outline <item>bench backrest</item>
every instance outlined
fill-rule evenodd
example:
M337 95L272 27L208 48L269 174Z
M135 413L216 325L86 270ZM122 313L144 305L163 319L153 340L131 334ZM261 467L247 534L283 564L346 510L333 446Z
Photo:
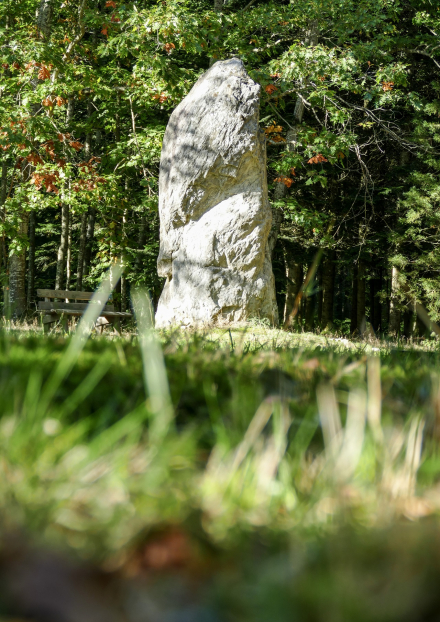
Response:
M82 311L86 309L89 303L73 302L65 302L65 300L83 300L90 301L94 293L90 292L60 290L38 289L37 292L37 296L40 297L45 298L45 301L38 302L38 310L64 309L74 311ZM114 312L114 306L106 304L102 312ZM60 300L53 300L55 299L62 299ZM98 301L93 301L97 303Z

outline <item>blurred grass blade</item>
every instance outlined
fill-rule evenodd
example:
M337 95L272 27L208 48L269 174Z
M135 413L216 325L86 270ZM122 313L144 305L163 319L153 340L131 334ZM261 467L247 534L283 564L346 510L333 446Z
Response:
M421 418L417 418L412 421L408 435L405 459L405 467L407 483L406 486L407 490L405 492L409 495L413 495L415 491L416 480L417 472L420 466L423 441L423 434L425 425L425 421Z
M347 413L347 418L342 445L335 467L335 471L339 479L346 480L352 477L361 456L364 439L367 401L365 391L361 388L354 388L349 395Z
M317 389L317 396L318 408L326 450L330 453L337 452L339 448L341 440L341 423L339 409L336 399L334 387L329 383L319 385Z
M122 264L113 264L98 288L93 295L68 346L59 363L44 388L41 400L41 412L45 411L61 383L66 378L77 361L91 332L96 321L101 314L112 290L122 274L123 270Z
M380 371L380 357L369 357L367 363L368 400L367 413L368 422L375 438L376 442L383 443L383 433L381 425L381 413L382 395Z
M132 301L137 323L143 364L144 380L148 398L149 409L153 417L150 429L151 440L158 441L162 440L168 432L174 417L165 365L162 350L154 330L154 313L148 292L141 289L135 289L132 293Z

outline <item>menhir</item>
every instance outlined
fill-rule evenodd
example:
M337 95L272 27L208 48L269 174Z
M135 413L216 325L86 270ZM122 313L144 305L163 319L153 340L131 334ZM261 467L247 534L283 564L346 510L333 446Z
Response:
M158 261L158 274L167 279L157 307L156 326L163 327L171 325L190 326L233 324L252 318L266 318L276 326L278 322L273 273L267 241L270 231L272 218L267 189L264 133L259 129L259 85L250 79L241 61L233 59L214 64L199 80L171 116L164 136L159 179L160 250Z

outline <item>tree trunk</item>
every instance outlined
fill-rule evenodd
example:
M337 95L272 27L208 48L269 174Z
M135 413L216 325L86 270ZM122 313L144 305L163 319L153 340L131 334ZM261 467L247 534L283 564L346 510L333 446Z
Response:
M386 296L384 300L382 301L381 306L381 333L384 334L388 330L389 318L389 302L388 287L388 283L387 270L382 272L382 291L386 290L385 291Z
M357 312L358 290L358 267L354 265L352 275L352 295L351 300L350 333L354 334L357 328Z
M127 308L127 282L125 277L123 273L120 280L121 286L121 312L126 312Z
M280 207L272 206L272 225L268 240L269 251L272 257L274 251L281 227L283 216L283 209ZM287 195L287 186L281 182L276 182L274 194L274 201L280 201ZM297 134L297 129L289 129L286 138L288 151L294 151ZM300 123L302 118L302 111L301 114L301 118L297 118L297 123Z
M52 0L40 0L37 18L37 27L42 37L47 40L50 36L52 16Z
M373 330L377 333L381 327L381 305L380 300L378 294L381 290L382 287L381 270L379 270L379 276L373 279L374 287L374 295L370 303L373 310L373 314L374 322L372 322Z
M87 228L87 214L83 213L81 217L81 222L79 243L78 248L78 257L77 272L76 287L77 291L82 291L83 284L84 264L84 260L86 244Z
M29 215L29 240L28 263L28 271L27 278L28 276L27 299L27 308L30 309L35 299L34 293L35 285L35 249L36 251L35 242L36 216L35 210L32 210Z
M2 163L1 177L0 196L0 206L2 207L4 204L6 200L7 192L7 163L6 158Z
M364 334L366 326L365 307L365 296L366 292L365 281L365 264L363 260L359 260L358 270L357 303L357 314L356 327L360 336Z
M309 332L314 331L314 320L315 302L316 296L308 295L305 301L305 330Z
M331 329L333 325L334 288L335 276L334 251L329 251L323 264L322 277L322 295L323 293L322 310L321 327L323 330L327 328Z
M93 110L93 105L91 100L89 97L87 104L87 120L88 128L85 139L84 148L84 153L86 158L91 158L92 140L92 135L90 131L90 118L92 114Z
M73 95L72 95L68 97L68 101L66 117L66 126L67 124L68 128L73 120L74 112L74 106L75 100Z
M143 252L146 240L147 226L146 215L142 214L140 221L138 240L138 253L136 258L135 267L138 272L142 269L143 261L144 257Z
M72 244L71 233L71 226L70 222L71 218L69 216L69 221L68 238L67 243L66 266L66 290L70 290L71 282L71 248Z
M408 306L403 315L404 325L404 336L408 339L412 338L414 332L415 318L415 303L409 303Z
M69 205L63 202L61 210L61 232L59 248L58 248L56 272L55 289L59 290L63 289L64 283L64 274L67 256L69 229Z
M400 331L401 313L399 307L398 295L399 289L399 278L398 269L392 266L391 273L391 284L390 307L389 332L391 335L398 336Z
M322 266L320 266L317 272L317 281L318 285L317 300L317 316L318 324L321 325L323 308L323 291Z
M83 272L84 276L89 275L90 267L94 237L94 233L96 214L96 208L89 208L87 223L86 242L84 256L84 265Z
M335 262L335 291L334 314L334 320L338 320L340 323L344 318L343 310L344 300L344 273L342 269L341 270L341 265Z
M296 261L291 250L287 244L284 244L285 258L285 265L287 285L286 286L286 294L284 312L284 323L287 321L293 309L296 298L301 288L304 279L303 264ZM297 323L299 319L297 315L294 321Z
M7 192L7 164L6 159L2 162L1 176L0 193L0 219L3 224L5 220L5 211L4 204L6 200ZM1 237L0 250L0 266L6 266L7 261L5 241L5 234L3 233Z
M9 259L9 293L10 315L15 319L22 317L26 311L26 289L25 285L26 267L26 254L24 248L11 255ZM19 227L18 234L22 239L26 239L28 232L28 224L29 214L23 210L21 217L21 222Z

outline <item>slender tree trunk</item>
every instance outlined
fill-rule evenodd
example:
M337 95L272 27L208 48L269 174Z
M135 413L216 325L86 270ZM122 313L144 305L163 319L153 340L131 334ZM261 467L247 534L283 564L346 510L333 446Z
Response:
M421 318L417 315L416 321L416 325L415 330L416 328L416 335L419 337L423 337L425 336L427 332L427 328L425 324Z
M350 328L350 333L354 334L357 328L357 313L358 291L358 267L353 265L352 278L352 290L351 305Z
M90 131L90 118L92 114L93 110L93 105L91 100L89 97L87 104L87 116L88 130L86 134L84 146L84 153L86 158L91 158L92 140L92 135Z
M390 307L389 333L397 337L400 331L401 313L399 307L398 295L399 289L399 276L397 268L392 267L391 272L391 284Z
M50 36L52 17L52 0L40 0L37 18L37 27L39 31L41 36L46 40Z
M385 297L381 304L381 333L384 334L388 330L389 320L389 306L388 283L387 270L382 270L382 289L385 293Z
M120 123L120 113L119 113L121 102L121 97L119 91L117 94L117 110L115 116L115 139L116 143L120 142L121 138Z
M121 312L126 312L127 308L127 283L126 279L124 275L122 275L120 280L121 286Z
M75 100L73 95L72 95L68 97L68 101L66 117L66 125L69 127L73 120L74 114L74 108Z
M5 211L4 204L6 200L7 192L7 163L6 158L2 163L1 173L0 196L0 219L3 224L5 220ZM0 266L6 266L7 261L6 252L5 241L5 237L4 232L1 236L0 251Z
M318 324L321 325L323 309L323 282L322 265L318 268L317 275L318 288L317 299L317 316Z
M84 264L84 258L86 245L87 227L87 214L83 213L81 217L80 235L78 249L78 257L77 272L76 287L77 291L82 291L83 284Z
M61 231L60 242L58 250L57 259L56 277L55 284L55 289L59 290L63 289L64 281L64 274L67 256L69 229L69 205L63 202L61 210Z
M71 248L72 244L71 233L71 224L70 222L71 218L69 217L68 237L67 244L66 267L66 290L70 290L71 282Z
M322 290L323 294L322 311L321 327L323 330L327 328L332 328L333 324L334 289L335 277L334 251L329 251L323 264L322 279Z
M269 252L272 257L276 244L280 231L283 218L283 209L276 206L272 206L272 225L268 240ZM275 201L281 201L287 194L288 186L281 182L276 182L274 196ZM289 129L286 138L288 151L294 151L297 135L297 129ZM301 117L296 119L297 123L301 123L303 111L301 111Z
M376 334L381 326L381 305L380 300L378 294L381 290L382 287L381 270L379 270L379 275L373 280L374 284L374 296L371 301L371 306L373 310L373 315L374 317L373 328Z
M287 279L286 294L284 312L284 322L286 322L293 309L296 297L300 290L304 279L303 264L296 261L291 249L288 244L284 244L286 279ZM298 321L298 315L294 320Z
M26 256L24 249L16 252L9 257L9 296L10 312L13 318L17 319L23 316L26 311L26 284L25 280L26 274ZM26 239L28 232L28 224L29 216L27 212L23 211L21 217L21 222L19 227L18 234L21 238Z
M138 252L135 265L137 271L140 271L144 262L143 252L146 240L147 224L146 215L142 213L140 220L139 232L138 237Z
M358 331L359 335L363 335L365 331L366 326L365 309L366 304L365 269L365 262L359 259L358 272L357 301L357 314L356 327Z
M0 198L0 205L2 208L6 200L7 192L7 172L8 170L6 158L2 163L1 175Z
M376 323L375 310L374 304L376 289L376 280L372 277L369 282L370 288L369 287L370 301L370 314L369 319L370 323L374 331L374 328Z
M35 210L32 210L29 215L29 239L28 262L28 271L27 304L27 308L30 309L35 299L34 293L35 285L35 255L36 249L35 242L36 220L36 215Z
M94 235L96 212L95 208L90 207L88 215L87 224L86 242L84 256L84 265L83 272L84 276L88 275L90 268Z
M341 322L344 318L343 312L344 296L344 274L339 263L335 263L335 293L334 314L334 318Z
M305 330L309 332L314 331L314 320L315 302L316 296L308 295L305 301Z
M409 303L408 306L403 315L404 325L404 336L408 339L412 338L414 332L415 318L415 303Z

